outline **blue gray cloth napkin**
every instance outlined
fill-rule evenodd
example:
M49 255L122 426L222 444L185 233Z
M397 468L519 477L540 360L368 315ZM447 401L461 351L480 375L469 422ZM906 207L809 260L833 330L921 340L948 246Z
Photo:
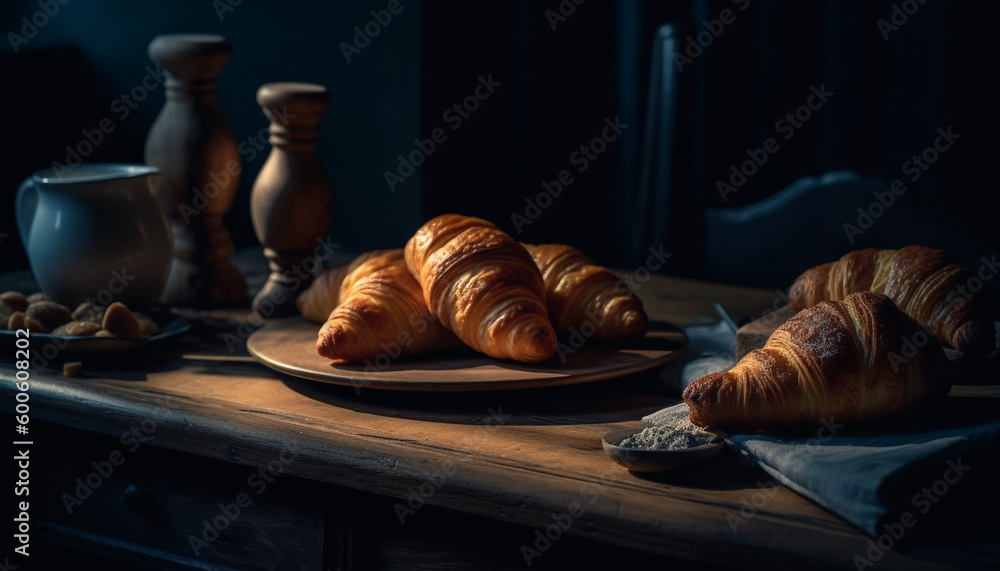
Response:
M860 427L838 424L836 417L804 433L772 434L729 434L728 443L784 485L848 521L873 537L876 546L934 543L965 542L983 533L997 534L997 510L1000 506L1000 398L951 397L947 399L943 409L920 419L903 422L893 421ZM721 323L688 327L689 351L680 361L664 370L665 381L679 391L704 374L730 369L734 363L735 335L729 327Z

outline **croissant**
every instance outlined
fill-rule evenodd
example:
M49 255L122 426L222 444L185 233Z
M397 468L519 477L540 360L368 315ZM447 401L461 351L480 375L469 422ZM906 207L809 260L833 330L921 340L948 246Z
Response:
M420 287L407 270L402 249L370 252L362 262L344 276L339 295L340 302L330 314L320 329L316 345L317 352L335 363L353 363L376 359L382 354L391 359L427 351L459 346L460 342L429 315L425 307Z
M573 328L586 328L588 322L594 329L593 337L612 340L643 336L647 331L648 321L640 300L627 288L619 277L605 268L597 265L579 250L570 246L554 244L536 245L524 244L542 275L544 281L547 311L556 331L565 332Z
M849 422L877 418L945 397L949 387L945 377L947 359L938 341L917 322L900 311L892 300L882 294L860 292L848 295L843 302L824 301L795 315L773 333L763 348L748 353L730 371L710 374L699 378L686 388L681 397L689 404L691 421L698 426L714 426L736 432L760 431L780 426L827 421Z
M307 289L300 293L296 300L297 309L307 320L321 324L325 322L333 310L339 305L341 286L346 276L367 260L386 252L386 250L378 250L363 253L346 265L326 270L317 276Z
M524 247L490 222L477 218L449 214L436 217L421 227L405 246L406 265L422 287L423 295L431 314L472 348L493 357L513 359L524 362L539 362L552 357L556 350L557 338L547 315L544 301L545 287L541 274Z
M908 315L930 327L942 342L964 353L982 355L996 348L994 328L984 296L970 293L964 287L973 277L972 272L942 251L919 246L907 246L898 250L865 249L848 253L838 261L821 265L806 271L791 286L789 295L792 307L797 310L810 307L823 300L841 300L853 292L867 290L887 295Z

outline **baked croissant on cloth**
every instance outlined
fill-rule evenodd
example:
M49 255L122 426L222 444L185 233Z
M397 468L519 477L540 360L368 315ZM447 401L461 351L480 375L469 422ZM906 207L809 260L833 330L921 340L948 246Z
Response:
M809 269L796 279L788 292L792 308L799 311L825 300L841 300L851 293L865 290L887 295L908 315L931 328L942 343L968 354L983 355L995 349L995 330L984 295L970 292L974 276L970 270L941 250L912 245L896 250L865 249L848 253L838 260Z
M763 348L748 353L729 372L713 373L699 378L685 389L682 396L689 406L691 421L700 427L714 426L733 432L765 431L780 426L818 423L822 420L847 423L878 418L943 398L948 392L947 359L940 344L923 326L899 310L888 296L869 292L849 294L843 301L824 301L798 313L774 331Z

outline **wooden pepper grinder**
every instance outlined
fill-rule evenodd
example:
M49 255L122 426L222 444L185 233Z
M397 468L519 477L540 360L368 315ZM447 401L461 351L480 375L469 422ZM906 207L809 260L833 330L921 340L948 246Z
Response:
M265 285L253 301L253 309L266 318L296 315L295 299L312 281L314 271L329 254L325 240L333 217L333 196L330 184L316 152L318 122L330 104L330 95L324 86L304 83L271 83L261 86L257 93L257 100L270 122L272 150L256 179L251 192L251 213L256 234L270 263L271 274Z
M216 76L231 56L232 47L221 35L169 34L155 37L148 47L149 56L166 71L166 101L146 139L145 159L148 164L159 167L162 173L156 192L171 222L174 239L174 256L169 277L160 299L165 304L190 307L233 304L245 301L247 290L244 278L230 260L234 247L221 218L230 208L237 189L241 170L237 143L216 102Z

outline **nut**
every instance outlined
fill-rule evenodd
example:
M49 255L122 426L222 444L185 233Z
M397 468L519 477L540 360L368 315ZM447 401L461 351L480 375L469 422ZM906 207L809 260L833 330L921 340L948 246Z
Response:
M68 362L63 364L63 375L70 377L76 377L82 375L83 369L82 362L77 361L75 362Z
M29 303L27 297L20 292L14 291L9 291L0 293L0 301L6 304L15 311L25 311Z
M51 298L43 292L37 292L25 297L29 305L36 302L45 301L51 301Z
M38 301L29 304L26 313L27 317L35 320L44 326L46 331L51 331L66 323L72 321L72 317L69 309L62 305L52 301Z
M0 301L0 324L2 324L2 328L6 328L8 321L10 317L15 311L10 305L1 300Z
M7 329L14 331L22 329L25 329L25 320L26 314L21 311L15 311L9 318L7 324Z
M23 327L33 333L49 333L50 329L41 322L30 315L25 314L23 321Z
M101 324L90 321L72 321L58 327L52 331L53 335L77 337L78 336L90 336L101 330Z
M160 333L160 329L157 323L149 316L140 312L134 312L134 314L141 326L142 336L154 336Z
M88 302L83 302L73 311L71 315L74 320L81 321L90 321L99 324L101 324L103 317L103 309Z
M105 313L102 324L103 328L115 336L120 337L142 337L142 327L135 315L123 304L119 302L115 302L110 305Z

